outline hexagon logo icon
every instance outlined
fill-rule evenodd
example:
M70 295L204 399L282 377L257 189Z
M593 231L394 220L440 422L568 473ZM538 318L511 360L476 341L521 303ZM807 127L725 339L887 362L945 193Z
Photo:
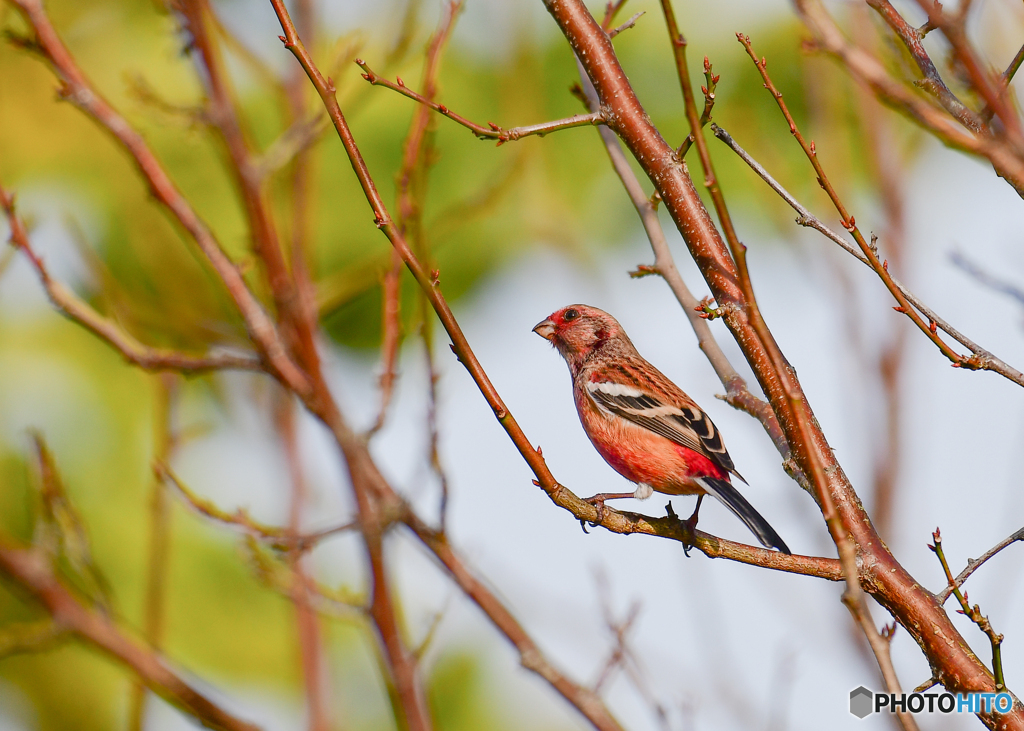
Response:
M873 692L863 686L860 686L850 692L850 705L849 707L850 713L860 719L863 719L874 712L873 705Z

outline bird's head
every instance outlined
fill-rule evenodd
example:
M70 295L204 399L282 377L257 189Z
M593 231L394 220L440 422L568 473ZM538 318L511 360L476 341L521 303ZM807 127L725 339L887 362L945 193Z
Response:
M579 365L600 345L612 339L625 337L620 325L612 316L601 310L584 305L576 304L558 310L534 327L533 331L550 342L563 356L571 367Z

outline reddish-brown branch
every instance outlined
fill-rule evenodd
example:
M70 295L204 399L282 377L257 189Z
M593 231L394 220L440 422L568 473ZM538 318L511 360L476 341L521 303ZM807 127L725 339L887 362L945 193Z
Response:
M358 58L356 62L364 72L363 77L372 85L384 86L435 111L468 129L479 138L496 140L499 146L507 142L534 135L542 136L558 130L591 125L607 124L605 114L600 111L585 115L575 115L568 118L532 125L515 127L506 129L489 122L487 127L477 124L453 112L446 106L433 101L429 98L410 89L399 78L398 82L392 82L374 73L365 62Z
M725 130L712 123L712 132L727 145L770 187L789 205L800 215L795 221L800 225L812 228L834 242L866 266L871 267L870 263L857 248L814 216L784 188L755 160ZM1024 374L1009 365L958 331L925 304L894 276L892 280L912 305L926 318L957 341L972 351L974 358L981 368L995 372L1024 387Z
M0 536L0 571L29 593L44 606L57 625L71 632L129 668L155 693L169 703L192 716L205 727L227 731L258 731L258 727L237 718L210 700L168 667L163 658L129 636L108 617L85 606L54 574L47 558L36 550L24 548Z
M9 0L21 13L36 35L36 46L50 64L62 83L60 91L61 97L73 103L110 133L130 154L155 198L166 208L193 239L225 286L242 315L248 332L271 373L296 393L308 393L309 385L306 377L292 361L273 322L246 284L240 271L223 250L213 235L175 186L141 136L91 85L58 36L43 8L41 0Z
M170 549L170 505L166 488L159 479L154 478L151 487L149 533L149 540L143 622L143 632L146 641L151 648L158 651L162 648L164 635L166 583ZM168 459L177 441L172 424L174 403L178 385L176 377L172 374L162 374L157 385L156 416L154 420L155 450L156 458L162 461ZM129 731L143 731L147 697L145 684L137 679L132 691L129 710Z
M776 415L790 424L786 438L795 460L809 480L839 554L846 589L842 598L856 622L862 629L875 655L889 693L900 693L901 689L890 659L888 643L878 633L872 623L861 586L856 558L856 545L835 505L835 500L830 492L823 459L813 448L813 416L793 373L762 316L756 300L746 261L746 248L739 240L717 179L697 112L685 54L686 42L678 30L670 0L661 1L674 53L687 116L705 175L705 183L713 202L736 267L745 310L756 337L767 356L763 371L764 376L778 384L785 396L773 405ZM897 714L906 731L916 731L916 724L911 716L905 712Z
M969 3L964 3L961 11L954 16L945 15L941 5L931 0L918 0L918 3L928 16L928 22L931 27L939 29L949 42L959 62L966 71L972 86L993 110L1003 123L1007 137L1013 146L1019 151L1024 143L1021 133L1021 123L1017 113L1008 102L1007 87L998 76L991 74L988 69L984 68L967 38L965 21Z
M797 11L813 36L814 44L834 57L856 78L867 84L881 101L906 115L946 145L988 158L998 175L1006 180L1018 194L1024 197L1024 158L1018 150L1004 140L989 136L975 136L950 117L946 112L930 103L891 78L881 63L863 50L849 43L844 33L825 8L822 0L794 0Z
M940 592L936 593L940 603L944 604L954 589L962 586L967 579L988 560L1013 543L1019 541L1024 543L1024 527L1009 536L977 559L968 559L966 568Z
M610 126L617 132L657 189L665 206L674 219L719 305L727 309L726 321L777 414L784 411L789 396L771 376L772 366L758 336L744 314L744 298L729 254L674 152L654 129L624 75L606 35L579 0L546 0L546 5L594 83L602 103L609 109ZM812 421L811 442L805 446L821 461L836 508L845 527L851 533L861 553L861 575L875 597L903 624L921 647L937 674L954 692L983 689L991 693L992 679L968 648L934 598L900 566L882 544L818 426ZM1015 712L1005 716L985 715L986 723L1002 723L1014 728L1024 727L1024 716ZM791 444L801 439L799 426L786 418L779 418Z
M776 88L767 72L765 59L759 60L752 47L749 37L737 33L737 38L744 47L761 74L765 86L775 99L789 126L790 131L801 147L814 169L820 184L831 200L840 216L843 227L850 232L873 269L899 304L898 310L907 316L938 348L955 366L971 369L976 369L980 367L973 358L959 355L924 320L913 307L889 274L887 263L880 261L874 248L870 246L857 226L854 217L849 214L821 166L813 142L808 144L801 134L782 97L782 93Z
M294 607L302 674L304 682L310 731L327 731L330 727L327 693L329 683L323 651L323 640L317 615L313 605L313 594L305 560L305 554L298 539L302 534L304 512L307 500L308 488L302 466L296 430L295 405L290 394L278 393L274 420L284 448L289 475L290 489L288 532L293 545L286 558L296 580L291 583L290 598Z
M957 98L944 82L923 46L923 36L900 15L888 0L867 0L867 5L874 8L901 40L925 78L914 83L933 95L945 110L955 118L966 128L975 133L989 133L985 122Z
M212 10L206 0L175 0L191 35L191 42L203 67L201 77L206 84L209 101L209 115L228 153L232 172L246 211L250 234L256 253L264 268L277 311L280 329L293 356L314 379L319 372L319 357L314 341L316 325L315 312L302 308L296 287L287 266L275 223L267 204L263 181L257 173L250 135L237 111L233 91L219 48L208 32Z
M602 126L598 130L609 156L613 167L640 218L655 257L654 271L665 280L685 313L701 348L726 391L723 399L732 406L749 414L760 421L785 462L791 460L790 450L778 421L769 404L751 393L745 381L734 368L712 334L706 318L701 315L699 302L689 289L678 271L654 205L644 191L625 155L618 138L612 130ZM589 108L594 110L599 104L595 90L584 70L579 67L583 94ZM797 479L805 480L802 474Z
M373 434L383 426L391 398L396 377L396 369L401 336L401 273L403 265L402 259L396 250L391 251L392 262L384 275L382 290L382 329L381 360L379 380L381 394L378 415L368 433Z
M171 370L186 373L199 373L207 371L232 369L256 371L264 371L263 365L257 357L226 354L210 354L206 356L195 356L171 350L146 346L114 322L106 318L62 284L52 279L45 263L32 248L24 222L16 215L13 194L7 192L0 183L0 206L4 211L10 227L10 242L17 249L22 251L35 271L50 300L57 309L70 319L91 332L120 352L127 361L147 370Z

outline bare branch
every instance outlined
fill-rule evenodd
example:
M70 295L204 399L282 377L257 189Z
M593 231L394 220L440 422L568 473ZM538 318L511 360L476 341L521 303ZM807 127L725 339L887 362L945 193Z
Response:
M496 140L499 146L507 142L534 135L543 136L551 132L575 127L606 124L607 120L604 113L600 111L585 115L577 115L567 118L538 124L505 129L490 122L487 127L477 124L453 112L447 107L409 89L400 78L395 83L385 79L374 73L362 59L357 59L356 63L363 71L363 77L372 85L384 86L426 106L470 130L479 138Z
M22 251L36 272L52 304L71 320L81 325L120 352L127 361L147 370L168 370L191 373L230 369L256 371L265 371L261 362L257 357L226 354L210 354L198 357L166 349L156 348L144 345L114 322L104 317L62 284L52 279L43 261L32 249L24 223L15 213L14 196L10 194L0 185L0 206L4 209L11 231L10 244Z
M973 135L945 112L912 92L889 76L884 67L864 50L850 44L841 29L825 8L822 0L794 0L798 12L814 38L813 44L837 59L853 77L868 85L881 101L906 115L946 145L988 158L998 175L1003 178L1024 198L1024 158L1014 146L994 137Z
M937 527L933 534L933 543L928 547L937 555L947 580L948 588L956 598L962 609L957 611L973 621L989 639L992 653L992 669L997 693L1005 692L1006 688L1003 671L1001 656L1001 644L1004 638L1001 634L995 633L987 616L982 616L979 605L970 606L966 592L962 593L953 577L943 551L940 531Z
M1024 527L1009 536L977 559L968 559L966 568L952 581L948 582L948 586L936 595L940 604L944 604L955 588L961 587L969 577L987 561L1014 542L1024 542Z
M169 668L161 656L150 651L141 643L129 636L106 616L85 606L54 574L48 560L37 551L19 546L5 537L0 537L0 571L27 591L45 607L57 626L76 635L126 666L140 677L149 688L167 702L192 716L205 727L225 731L258 731L258 727L235 717L213 702Z
M731 148L740 158L800 215L796 220L798 224L817 230L867 266L871 267L870 263L858 248L849 243L845 238L831 229L814 216L787 191L723 129L713 124L711 129L717 137ZM906 299L927 319L971 351L979 369L991 370L1024 387L1024 374L1013 368L961 333L940 317L911 292L895 277L890 275L893 282Z
M867 0L867 4L875 9L901 40L925 77L914 83L932 94L946 110L966 128L976 133L988 133L987 127L980 117L963 104L947 87L930 58L922 43L923 37L918 30L910 25L896 10L888 0Z
M240 271L225 253L213 235L175 186L141 136L91 85L59 38L43 8L41 0L9 0L20 12L35 32L37 46L62 82L61 96L77 106L109 132L133 158L142 176L148 183L155 198L164 205L194 240L221 280L241 313L250 336L272 374L298 393L308 393L309 385L305 375L291 360L274 324L257 299L248 288Z
M651 269L665 280L682 308L697 338L698 343L726 391L724 400L735 408L744 411L760 421L784 460L790 459L790 451L777 419L769 404L752 394L744 380L731 364L714 337L705 317L699 315L700 303L690 291L677 269L654 205L644 192L624 153L616 134L606 127L598 128L613 167L640 218L655 257L655 265ZM580 66L581 83L589 108L594 109L599 103L593 85Z

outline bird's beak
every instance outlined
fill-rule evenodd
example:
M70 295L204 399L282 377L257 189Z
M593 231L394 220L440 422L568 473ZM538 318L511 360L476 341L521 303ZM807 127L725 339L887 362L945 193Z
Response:
M555 332L555 324L550 319L546 319L538 324L533 328L533 332L534 332L543 338L550 341L553 337Z

